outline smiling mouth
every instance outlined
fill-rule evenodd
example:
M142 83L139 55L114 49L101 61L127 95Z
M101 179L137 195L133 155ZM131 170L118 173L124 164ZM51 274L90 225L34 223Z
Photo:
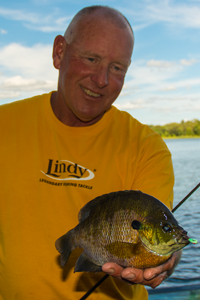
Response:
M90 96L92 96L96 98L100 97L101 95L97 93L92 92L92 91L87 89L83 87L81 87L86 94Z

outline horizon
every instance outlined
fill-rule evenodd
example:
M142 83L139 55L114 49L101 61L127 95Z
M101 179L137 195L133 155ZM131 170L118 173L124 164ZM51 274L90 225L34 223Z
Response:
M58 71L54 69L52 61L52 49L54 38L59 34L63 35L73 16L83 7L98 4L107 5L116 9L123 13L130 23L134 31L135 43L132 58L132 63L127 73L124 86L120 95L114 104L118 108L126 111L142 123L153 125L165 125L171 123L179 123L183 120L188 121L195 119L200 119L200 76L199 72L200 54L200 0L185 0L181 2L177 0L143 0L139 2L135 0L115 1L85 1L84 5L78 0L73 3L67 0L60 0L56 2L51 0L22 0L16 1L11 0L0 5L0 105L55 90L57 86Z

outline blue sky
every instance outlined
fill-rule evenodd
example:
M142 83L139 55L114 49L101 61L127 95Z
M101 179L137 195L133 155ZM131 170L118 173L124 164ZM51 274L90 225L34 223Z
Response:
M6 103L43 93L56 89L58 72L54 68L52 62L52 47L55 36L64 32L74 14L85 6L98 4L111 6L121 11L127 18L133 27L135 38L135 44L132 59L132 63L127 74L123 90L115 103L117 107L127 111L142 123L151 124L163 124L185 120L200 119L200 0L137 0L117 1L113 0L103 1L34 0L0 1L0 104Z

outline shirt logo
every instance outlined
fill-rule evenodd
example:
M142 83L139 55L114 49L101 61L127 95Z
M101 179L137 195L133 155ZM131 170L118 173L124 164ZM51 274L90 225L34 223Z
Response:
M70 161L66 160L55 161L51 159L49 159L48 167L47 168L47 172L40 170L44 175L52 179L57 180L90 180L94 178L94 173L90 170L84 167Z

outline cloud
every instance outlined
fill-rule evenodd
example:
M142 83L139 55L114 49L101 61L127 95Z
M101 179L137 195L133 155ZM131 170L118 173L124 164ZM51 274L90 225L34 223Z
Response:
M198 66L187 66L180 63L180 61L154 60L147 61L143 60L133 61L133 62L129 69L123 90L115 104L119 109L126 110L140 121L140 122L148 124L158 124L176 121L178 121L186 117L191 118L199 118L200 100L199 85L200 87L200 76L198 76ZM189 64L194 63L194 60L188 59L184 59ZM190 68L192 68L192 72L190 73ZM194 72L197 68L197 73Z
M161 91L173 91L177 89L175 85L174 84L170 84L172 85L169 85L161 89Z
M170 1L164 0L166 1L156 1L156 3L148 5L148 8L147 8L149 16L153 18L158 21L166 22L170 24L177 25L179 25L184 28L200 28L200 17L199 19L200 12L200 8L197 4L187 3L175 4L174 1Z
M12 74L19 75L26 78L32 78L43 79L48 76L48 79L54 80L57 76L57 72L55 70L53 66L52 59L52 45L46 45L38 44L31 47L27 47L16 43L13 43L1 48L0 49L0 64L1 72L7 73L11 72Z
M119 99L120 103L115 103L115 106L120 109L128 111L130 114L141 122L147 124L163 124L173 122L180 122L183 118L188 118L191 120L195 118L199 119L200 105L200 94L198 91L197 93L193 92L185 94L181 93L169 93L171 94L161 92L157 93L150 92L145 89L144 92L140 93L139 99L137 93L136 95L132 94L131 101L126 101L126 99Z
M181 2L177 1L169 0L145 0L135 3L133 8L126 9L122 8L121 10L127 14L125 15L132 15L135 21L144 24L164 23L171 26L175 28L178 26L184 28L195 28L200 29L200 17L199 19L200 11L199 2L193 0Z
M178 66L179 62L175 62L164 60L156 60L152 59L152 60L147 61L147 65L148 67L157 68L166 69ZM185 66L190 66L199 63L199 60L193 58L191 59L181 59L180 61L180 65Z
M137 99L137 100L133 102L119 103L114 103L114 104L118 109L123 110L132 110L137 108L138 109L144 108L143 107L143 100L141 99Z
M10 44L0 49L0 67L1 71L0 76L0 99L19 99L28 97L33 95L37 93L42 93L53 90L56 90L57 85L57 81L58 71L54 69L52 62L52 47L49 45L35 45L32 47L26 47L19 44Z
M173 91L181 88L185 90L186 89L190 89L192 87L196 86L200 86L200 78L190 78L192 79L178 80L173 82L175 83L171 84L170 84L162 88L161 87L161 91Z
M0 33L3 34L7 34L7 31L3 29L0 29Z
M199 63L199 60L193 59L187 60L185 59L181 59L180 62L181 65L186 66L190 66L194 64Z
M155 23L164 23L174 27L178 26L184 28L200 28L200 17L199 19L200 11L199 2L194 0L179 4L178 1L168 0L142 0L138 2L134 1L134 6L127 9L123 7L118 7L124 14L128 16L132 16L134 21L133 26L134 31L140 30L149 26ZM45 32L55 32L59 31L63 32L67 26L73 15L66 16L63 12L56 8L50 13L37 13L23 9L12 9L8 8L0 7L0 16L8 19L22 22L24 26L30 29ZM47 0L43 0L44 4L45 4Z
M0 99L4 100L4 101L3 103L4 103L8 102L6 101L5 100L10 99L16 99L20 96L20 92L6 91L2 92L1 90L0 95Z
M71 21L71 16L67 17L57 18L52 18L50 22L50 20L43 20L41 23L41 21L36 24L32 23L26 23L25 26L30 29L39 31L44 32L55 32L59 31L63 32L67 28L69 21L70 19Z
M183 68L178 63L169 61L152 60L148 61L141 60L139 61L133 61L133 62L128 71L127 78L125 85L125 91L127 95L129 91L133 94L140 94L144 89L149 92L155 92L161 90L162 88L172 84L171 80L175 80L182 70Z
M161 60L155 60L153 59L147 62L147 64L148 67L165 68L170 68L174 66L176 64L173 62Z
M19 10L4 8L0 7L0 16L9 19L22 22L24 26L30 29L45 32L51 32L64 31L67 26L69 21L72 17L73 16L68 16L60 17L60 12L57 10L50 14L45 14L45 15L32 12L23 10Z
M190 68L199 61L195 59L182 59L180 63L180 61L153 60L146 61L142 60L133 62L128 71L127 78L123 89L120 98L125 100L132 95L141 95L147 93L151 94L154 93L154 94L162 92L174 92L180 90L184 91L184 93L189 89L193 87L199 87L200 83L200 76L198 76L198 69L196 77L191 71ZM192 70L195 71L195 69Z
M171 111L178 112L182 112L180 111L189 112L195 112L200 110L200 106L199 97L200 95L188 94L190 95L182 96L173 96L167 97L165 96L157 97L157 103L162 103L162 105L160 105L158 104L155 108L156 111L159 112L166 111L173 112Z
M33 23L38 23L39 19L39 16L36 14L30 12L19 10L9 9L0 7L0 14L2 17L14 20L21 21L25 21Z
M55 89L56 85L56 83L55 81L47 80L43 80L29 79L23 78L20 76L13 76L15 77L11 77L4 80L0 86L0 89L5 90L24 91L41 90L41 89L45 91L46 90L50 90Z

